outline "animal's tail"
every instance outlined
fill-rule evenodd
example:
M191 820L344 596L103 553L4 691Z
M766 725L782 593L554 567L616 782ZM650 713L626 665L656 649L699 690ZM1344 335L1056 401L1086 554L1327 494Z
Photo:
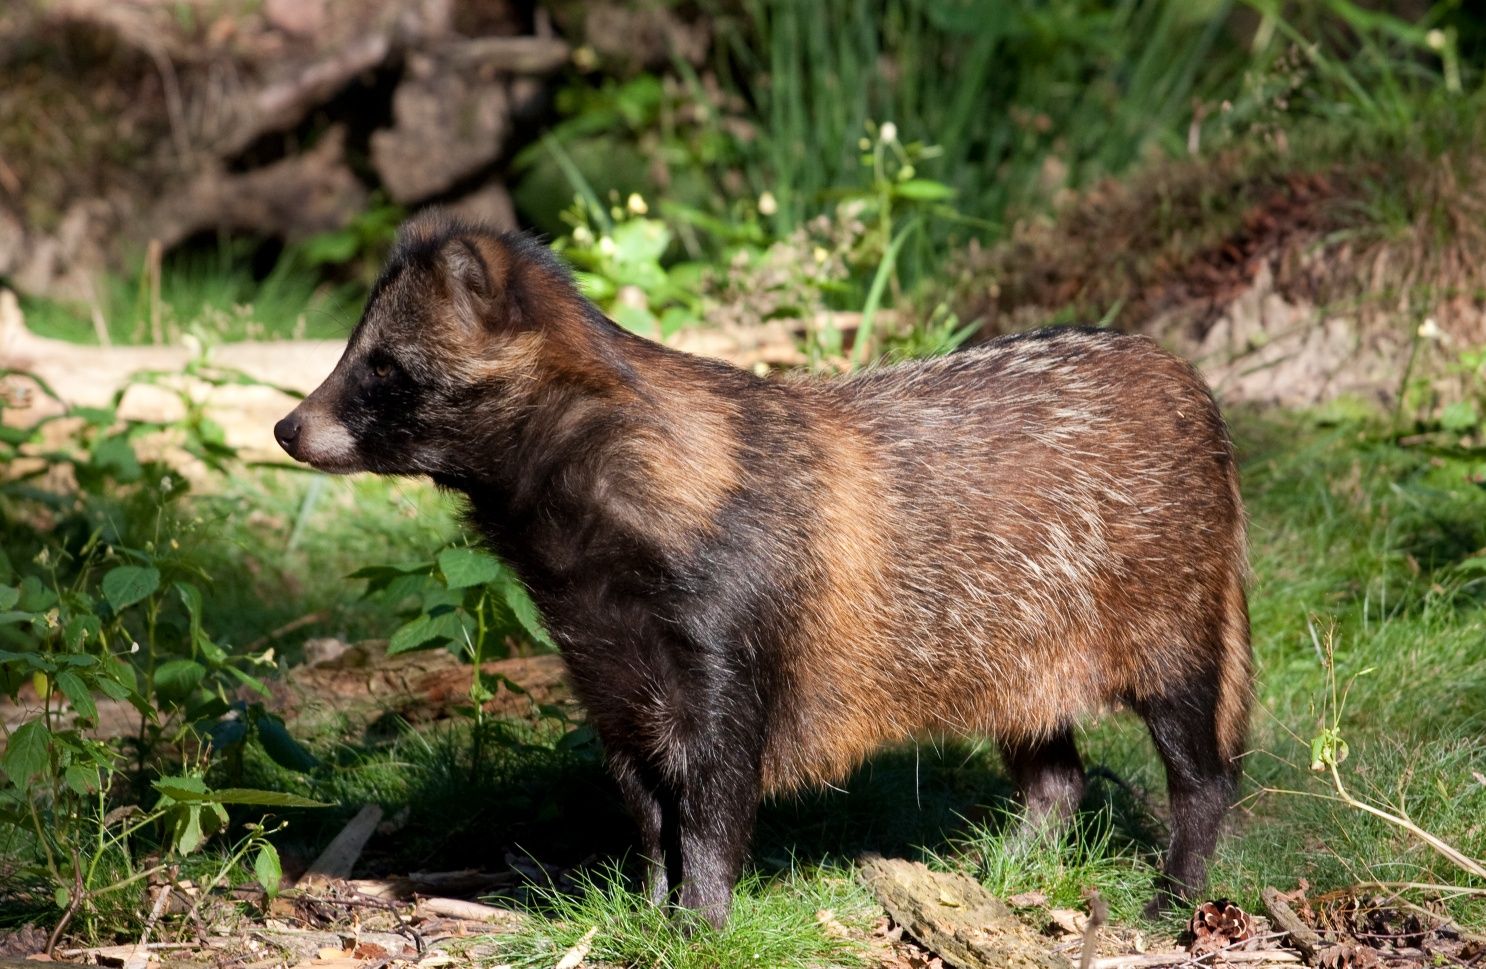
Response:
M1231 463L1230 484L1235 519L1233 561L1227 587L1224 591L1220 617L1218 688L1216 716L1216 732L1220 754L1236 773L1239 767L1238 760L1245 751L1250 707L1253 697L1251 636L1246 592L1247 568L1247 546L1245 521L1236 468Z

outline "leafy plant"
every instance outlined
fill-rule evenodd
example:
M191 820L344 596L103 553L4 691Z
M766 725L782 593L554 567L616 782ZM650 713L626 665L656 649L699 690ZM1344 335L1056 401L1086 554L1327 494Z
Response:
M212 580L172 537L179 501L191 490L187 477L145 447L151 436L169 429L185 451L216 471L231 471L236 457L219 428L181 388L187 416L173 424L121 419L118 411L127 387L105 408L67 408L24 429L6 427L0 438L0 457L11 472L0 483L8 550L37 549L27 558L0 553L0 691L14 698L29 688L37 713L10 731L0 761L7 782L0 790L0 824L24 833L34 850L17 870L17 879L50 881L59 916L52 945L78 913L95 924L102 902L195 851L227 825L226 804L304 806L315 802L269 791L213 791L204 780L213 756L231 747L224 724L247 715L254 727L250 736L272 757L292 769L307 770L313 760L261 707L234 700L237 690L269 695L256 673L272 661L266 656L238 652L214 638L202 619ZM132 749L96 736L104 700L128 704L140 718ZM55 399L52 389L34 376L4 374L12 406L38 394ZM162 860L143 864L137 836L149 829ZM193 374L220 383L247 378L196 364ZM49 430L56 421L68 421L72 435L56 445ZM262 828L243 842L266 859ZM70 471L70 489L42 484ZM143 374L140 382L164 384L163 374Z

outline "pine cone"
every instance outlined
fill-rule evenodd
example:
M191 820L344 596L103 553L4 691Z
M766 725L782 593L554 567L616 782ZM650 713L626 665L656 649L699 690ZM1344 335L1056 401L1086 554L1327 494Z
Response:
M1188 930L1192 937L1188 950L1197 954L1213 952L1250 939L1253 934L1252 918L1239 907L1227 899L1216 899L1204 903L1198 907L1188 924Z

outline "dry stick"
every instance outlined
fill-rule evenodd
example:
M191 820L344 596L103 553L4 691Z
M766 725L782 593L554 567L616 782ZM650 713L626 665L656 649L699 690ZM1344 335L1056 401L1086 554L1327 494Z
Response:
M323 621L329 617L329 610L320 610L297 618L282 625L255 640L243 649L245 653L254 653L269 643L301 628L308 625Z
M173 885L178 871L177 867L172 866L159 890L137 945L142 948L148 946L152 932L163 912L165 904L173 889Z
M85 890L82 876L81 861L77 850L74 846L71 850L74 876L74 886L68 906L49 938L44 953L50 958L53 954L56 946L67 926L76 914L83 901Z
M1338 794L1344 803L1395 824L1414 834L1458 866L1478 878L1486 879L1486 866L1470 858L1443 840L1419 827L1407 818L1395 815L1353 797L1346 789L1340 777L1336 764L1332 762L1329 767Z
M1109 912L1108 905L1095 889L1088 894L1089 918L1084 929L1079 969L1091 969L1097 952L1098 929L1106 922Z
M1091 969L1144 969L1148 967L1170 966L1179 967L1212 965L1213 957L1221 955L1223 963L1298 963L1302 961L1299 955L1283 950L1238 951L1225 952L1220 950L1198 957L1186 952L1155 954L1141 954L1100 958L1093 961Z
M352 818L313 862L297 883L303 888L348 879L367 842L381 820L383 812L379 805L367 804Z
M151 951L185 950L201 948L201 944L197 942L156 942L134 946L114 946L60 950L55 954L65 958L76 958L95 953L119 950L125 948L141 948Z

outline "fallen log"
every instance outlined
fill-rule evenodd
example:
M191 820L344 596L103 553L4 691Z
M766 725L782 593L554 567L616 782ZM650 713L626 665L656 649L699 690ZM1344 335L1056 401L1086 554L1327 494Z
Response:
M295 734L312 735L331 727L343 734L359 731L388 715L423 724L453 716L457 707L466 705L473 668L442 649L387 657L377 643L353 647L338 666L324 667L295 667L280 678L266 680L273 699L267 704ZM565 684L563 662L556 654L492 661L481 666L485 675L507 679L523 692L501 688L483 707L491 717L531 718L538 706L567 706L575 719L578 714ZM96 726L86 732L97 740L135 736L141 727L139 712L127 702L98 698ZM10 731L41 714L43 706L28 683L15 699L0 696L0 722ZM61 723L70 723L70 714L63 712Z

